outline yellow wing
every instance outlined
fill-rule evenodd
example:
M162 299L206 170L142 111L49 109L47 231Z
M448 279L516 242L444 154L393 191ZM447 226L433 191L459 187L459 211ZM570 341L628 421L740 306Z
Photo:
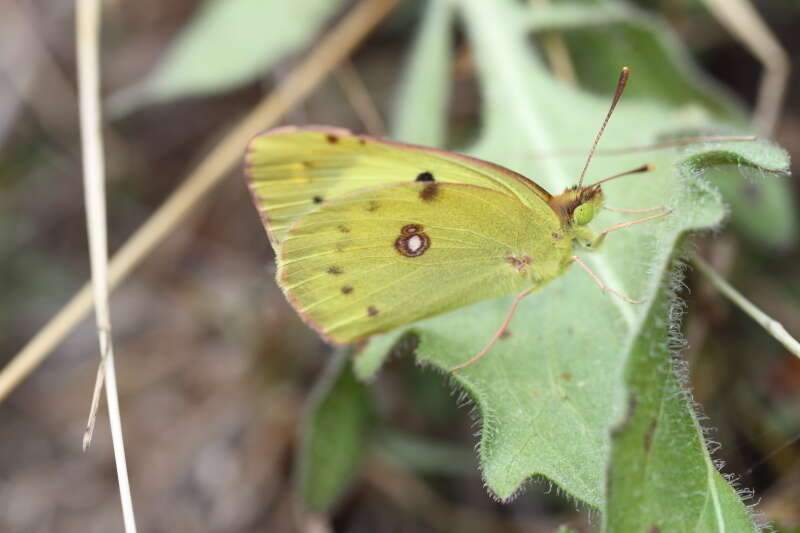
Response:
M407 183L416 181L462 183L481 186L504 193L529 206L549 201L551 195L527 178L497 165L459 154L429 148L383 140L363 135L356 135L345 129L318 126L303 127L284 127L272 130L254 138L249 145L246 157L246 171L255 202L261 213L274 248L282 242L290 225L299 218L315 210L322 203L358 190L394 183Z
M327 202L292 225L278 250L278 282L288 299L304 319L331 342L348 343L422 319L482 300L507 294L553 278L570 246L567 240L554 238L561 229L559 219L545 204L533 210L509 195L478 186L444 183L408 183L387 186L343 196Z

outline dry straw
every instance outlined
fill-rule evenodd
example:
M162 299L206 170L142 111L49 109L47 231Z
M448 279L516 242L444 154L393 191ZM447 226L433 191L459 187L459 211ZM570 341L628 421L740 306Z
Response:
M301 102L339 65L396 5L399 0L363 0L323 37L296 68L219 142L162 206L152 215L112 258L108 271L108 286L111 291L175 229L180 226L182 220L195 211L200 202L227 173L238 165L247 142L256 133L275 124L290 110ZM87 314L92 308L91 286L87 284L34 336L0 373L0 401L25 379Z
M105 191L104 183L105 179L100 98L99 93L99 68L100 0L78 0L76 7L76 45L77 49L81 140L85 198L92 278L92 285L101 358L100 369L84 445L84 450L90 439L99 400L102 379L105 378L110 425L125 531L129 533L135 533L136 528L125 456L121 421L115 375L109 301Z

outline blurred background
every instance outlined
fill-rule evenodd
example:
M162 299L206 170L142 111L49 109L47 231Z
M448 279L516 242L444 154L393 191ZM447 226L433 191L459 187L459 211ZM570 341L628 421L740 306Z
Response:
M562 523L584 532L597 527L598 517L544 483L534 483L512 504L494 503L483 488L473 457L475 421L438 374L414 366L409 358L394 358L369 388L383 427L381 445L368 455L349 491L326 518L301 512L293 491L299 428L309 394L331 356L331 350L296 317L273 282L273 254L237 167L114 292L112 307L121 403L133 494L141 531L438 531L453 530L500 531L553 531ZM354 2L304 2L278 9L268 29L258 30L258 2L242 2L238 15L214 0L110 0L104 3L102 57L110 250L117 250L172 192L232 126L286 77ZM81 172L72 2L6 0L0 6L0 361L4 366L89 278ZM695 274L688 276L686 334L693 397L708 418L709 440L723 444L714 456L740 476L738 486L754 491L755 510L784 529L800 525L800 362ZM99 357L93 319L86 319L0 405L0 530L11 532L121 531L121 517L104 407L90 452L81 453L81 441ZM381 134L399 88L400 68L414 38L426 2L403 1L342 66L281 122L322 123ZM749 298L800 337L800 255L794 221L785 229L727 229L696 242L701 252ZM701 2L690 0L640 0L638 7L667 22L700 67L752 109L755 105L763 67ZM800 6L789 0L757 0L752 3L792 59L792 74L773 138L793 154L800 154ZM479 94L464 47L455 54L450 116L453 144L478 128ZM214 47L238 31L255 35L238 53L213 53ZM800 187L791 179L790 194L798 201ZM249 18L252 28L236 26Z

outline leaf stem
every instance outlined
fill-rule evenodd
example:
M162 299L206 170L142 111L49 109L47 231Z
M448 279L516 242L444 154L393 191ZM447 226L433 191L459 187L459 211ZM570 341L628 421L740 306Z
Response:
M788 333L782 324L769 316L751 302L734 288L708 264L696 255L691 261L697 270L702 274L724 295L761 326L790 352L800 358L800 343Z

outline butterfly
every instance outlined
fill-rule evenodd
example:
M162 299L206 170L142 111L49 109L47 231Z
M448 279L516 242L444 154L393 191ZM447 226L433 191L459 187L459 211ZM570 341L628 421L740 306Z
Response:
M257 136L249 144L245 159L245 171L253 198L277 256L277 283L303 320L333 344L347 344L486 299L518 293L503 322L482 351L450 372L469 366L485 355L507 328L521 299L563 274L573 262L585 270L603 290L632 303L639 303L607 287L573 251L574 246L596 250L609 232L670 214L669 209L616 210L634 212L659 211L653 215L614 225L595 236L587 226L604 205L601 184L620 177L650 170L648 165L586 185L581 184L591 157L628 80L629 71L622 69L614 98L576 185L555 196L526 177L501 166L461 154L361 135L339 128L322 126L280 127Z

